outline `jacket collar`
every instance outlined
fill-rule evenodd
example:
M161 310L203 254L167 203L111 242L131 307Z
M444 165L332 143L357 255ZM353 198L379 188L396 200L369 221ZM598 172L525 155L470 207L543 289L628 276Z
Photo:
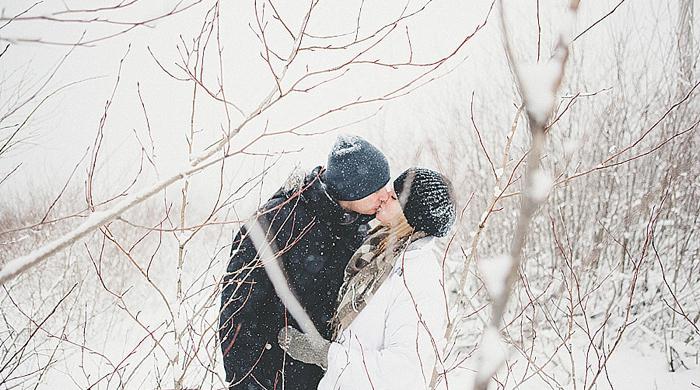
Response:
M329 195L324 180L325 169L319 165L304 177L302 191L300 196L306 203L310 211L311 211L320 218L326 221L342 225L365 224L374 218L374 216L369 216L346 210L341 207L338 202Z

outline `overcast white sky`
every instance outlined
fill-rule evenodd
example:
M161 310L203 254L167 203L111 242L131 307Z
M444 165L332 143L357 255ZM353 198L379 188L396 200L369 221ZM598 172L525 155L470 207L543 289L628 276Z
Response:
M192 83L173 81L158 67L147 51L149 47L167 68L175 73L180 37L189 44L200 28L206 7L201 4L181 14L91 46L75 48L43 94L74 81L94 78L64 91L52 98L37 112L27 128L28 142L0 161L0 172L6 172L20 162L24 164L12 179L10 188L34 187L46 181L53 185L62 182L93 141L105 106L114 86L120 61L130 47L105 128L105 139L100 165L103 177L120 176L137 168L138 149L134 132L147 142L146 124L137 92L137 82L149 113L157 164L161 171L180 166L186 159L184 135L189 129ZM379 114L364 122L347 127L347 131L356 132L382 144L390 156L393 145L402 146L408 133L423 132L439 138L441 125L438 120L451 110L467 107L464 98L474 91L508 108L515 100L500 41L500 36L495 11L489 24L466 45L449 67L457 66L454 72L405 98L387 102ZM273 86L268 70L259 57L261 46L248 25L253 22L253 2L223 2L221 11L224 76L227 97L248 113ZM606 72L604 65L611 49L606 43L609 37L627 32L637 37L631 44L643 46L653 36L673 33L676 7L666 2L628 0L615 14L574 45L574 54L601 65L589 67L591 90L607 87L596 82ZM368 67L355 67L352 72L315 95L293 99L245 129L233 143L240 146L257 135L266 120L270 129L279 129L302 122L325 105L367 96L407 79L409 72ZM435 0L421 16L408 24L416 62L435 58L449 51L484 19L491 1L465 1ZM3 106L14 94L32 91L27 85L40 82L71 47L14 41L0 61ZM79 24L38 21L16 21L0 30L2 42L19 38L69 43L77 41L84 32L86 41L117 30L106 24ZM260 143L257 150L275 152L303 149L289 158L290 163L300 161L304 167L322 163L336 133L310 137L288 136ZM322 1L308 29L315 34L338 34L353 31L360 1ZM535 1L507 1L506 6L516 45L523 60L534 60L536 44ZM197 108L196 128L204 130L194 147L199 151L215 139L225 118L220 104L204 97ZM404 7L402 2L364 1L360 34L390 20ZM563 7L560 1L541 1L542 56L549 55ZM135 20L167 10L176 2L151 0L126 11L107 14L117 20ZM618 0L582 2L576 32L581 30L616 6ZM354 121L378 110L379 105L362 107L305 129L310 132L327 129ZM399 61L407 58L407 44L402 33L373 52L375 56ZM64 8L63 1L44 1L26 15L46 15ZM28 7L32 1L16 1L2 5L5 17ZM279 8L295 24L303 10L296 2ZM318 56L298 59L312 69L324 65L324 59ZM273 47L286 47L286 37L269 43ZM66 2L73 8L81 8L81 2ZM215 83L216 72L211 72L208 81ZM241 118L234 113L232 117L234 126ZM82 7L94 5L92 1L82 1ZM244 167L240 158L233 163ZM285 177L285 168L276 173ZM303 71L294 67L290 73ZM217 66L210 61L211 71Z

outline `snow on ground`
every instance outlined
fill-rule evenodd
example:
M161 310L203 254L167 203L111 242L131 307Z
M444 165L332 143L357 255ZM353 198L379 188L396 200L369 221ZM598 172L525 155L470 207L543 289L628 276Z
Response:
M670 372L663 352L633 341L623 341L608 363L607 378L604 373L592 389L599 390L684 390L697 389L700 384L700 365L696 359L685 359L689 368L682 368L674 372ZM511 348L511 353L506 363L514 369L506 381L506 371L502 366L498 375L499 381L505 381L505 389L533 390L554 389L590 389L589 385L584 387L582 378L574 385L565 371L560 369L558 374L552 377L533 375L532 366L526 377L530 378L523 382L522 368L526 365L525 360L515 355ZM471 358L466 361L448 377L448 387L442 385L441 389L470 389L473 383L478 364L478 354L472 354ZM580 354L575 362L578 367L582 367L586 363ZM535 361L541 362L547 359L543 356L534 356ZM491 389L500 388L492 383ZM580 337L580 343L585 343L584 339ZM559 354L562 359L567 358L563 354ZM565 364L565 360L560 361Z

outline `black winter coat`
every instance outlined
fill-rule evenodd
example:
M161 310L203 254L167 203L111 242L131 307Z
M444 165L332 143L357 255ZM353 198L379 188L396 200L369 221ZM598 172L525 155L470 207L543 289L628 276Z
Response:
M336 308L337 293L342 283L345 265L366 236L369 221L374 217L345 212L326 192L321 167L317 167L295 186L279 189L261 209L259 220L268 233L268 240L274 239L290 286L321 334L328 340L331 336L329 322ZM293 360L280 349L277 342L277 333L288 324L299 327L285 310L256 254L256 249L243 227L233 241L231 256L223 282L222 307L220 314L220 338L227 381L237 389L282 389L282 381L286 390L307 390L316 388L324 372L318 367Z

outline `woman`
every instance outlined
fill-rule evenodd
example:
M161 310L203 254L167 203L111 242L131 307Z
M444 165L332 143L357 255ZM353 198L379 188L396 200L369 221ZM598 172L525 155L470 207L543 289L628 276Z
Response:
M424 389L428 387L443 344L442 340L447 320L445 300L441 284L442 276L439 257L434 245L434 238L446 236L455 219L455 207L452 186L444 176L432 170L421 168L410 168L393 182L395 192L378 210L376 217L381 224L370 232L362 247L354 254L346 269L345 282L339 293L339 305L333 323L335 330L334 342L330 342L303 334L291 327L284 328L279 335L280 345L295 359L328 368L317 389Z

